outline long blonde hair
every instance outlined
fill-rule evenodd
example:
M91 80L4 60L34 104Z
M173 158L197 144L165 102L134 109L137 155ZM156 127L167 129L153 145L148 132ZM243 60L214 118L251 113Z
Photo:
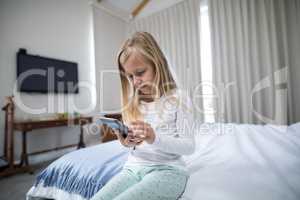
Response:
M118 65L120 71L120 75L122 90L122 117L125 122L130 122L141 118L142 115L138 107L139 107L140 101L138 93L133 87L128 79L125 75L125 71L123 66L131 55L134 53L136 53L148 64L153 67L155 75L154 79L154 83L157 87L157 92L156 96L160 97L167 94L177 87L169 68L168 63L166 59L159 46L155 40L152 35L146 32L135 32L131 38L127 39L119 51L117 59Z

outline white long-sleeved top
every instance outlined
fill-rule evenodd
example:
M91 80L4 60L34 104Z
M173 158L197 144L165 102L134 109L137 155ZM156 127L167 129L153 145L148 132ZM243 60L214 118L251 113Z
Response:
M193 125L194 119L192 109L192 104L190 98L179 90L174 90L169 96L162 96L159 100L149 103L145 102L141 102L140 109L143 115L144 122L149 123L153 129L155 134L155 139L153 144L149 144L145 142L135 147L135 149L132 148L125 166L136 165L169 165L178 167L185 170L185 164L181 157L183 155L188 155L193 153L195 148L194 129Z

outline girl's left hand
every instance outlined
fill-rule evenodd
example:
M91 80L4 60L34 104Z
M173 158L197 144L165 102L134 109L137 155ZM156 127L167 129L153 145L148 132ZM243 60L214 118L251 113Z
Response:
M131 123L130 128L132 130L133 134L134 137L139 138L145 141L149 144L152 144L154 142L155 138L155 134L153 129L150 124L138 120Z

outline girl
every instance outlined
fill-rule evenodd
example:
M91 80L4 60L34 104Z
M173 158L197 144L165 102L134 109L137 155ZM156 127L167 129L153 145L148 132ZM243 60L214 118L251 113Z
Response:
M188 178L188 174L181 156L193 153L195 146L194 135L192 129L192 125L193 117L191 107L191 103L187 96L182 94L177 87L171 73L166 59L155 40L149 33L143 32L137 32L131 38L126 41L118 55L118 62L120 73L122 89L122 116L123 120L129 127L129 135L124 139L119 132L115 131L121 144L131 149L128 159L121 172L111 179L91 200L109 200L113 199L122 200L174 200L179 198L184 191Z

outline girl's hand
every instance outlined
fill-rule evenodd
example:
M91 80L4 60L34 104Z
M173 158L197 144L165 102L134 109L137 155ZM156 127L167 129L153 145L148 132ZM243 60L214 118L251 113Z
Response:
M134 137L137 138L141 139L142 141L146 141L148 144L152 144L154 142L155 138L155 134L153 129L150 124L146 123L142 121L134 121L136 122L132 122L129 128L132 130L133 134Z
M122 135L118 130L114 130L114 133L117 135L118 139L123 146L128 147L133 147L141 144L143 141L142 139L134 137L133 134L132 130L129 129L128 135L125 139Z

